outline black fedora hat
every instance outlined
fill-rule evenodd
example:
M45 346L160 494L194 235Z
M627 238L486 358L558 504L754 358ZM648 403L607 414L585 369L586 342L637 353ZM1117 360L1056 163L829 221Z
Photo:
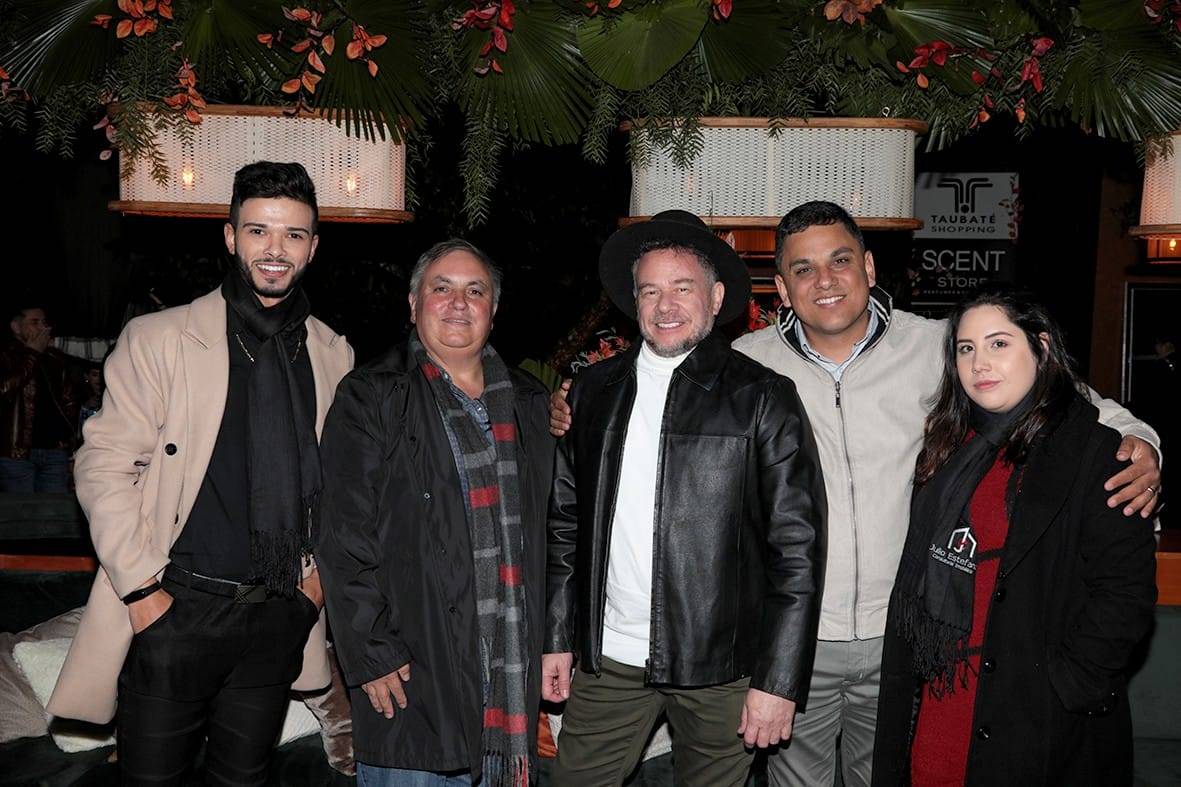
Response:
M730 245L716 236L700 218L684 210L667 210L654 215L650 220L630 225L615 232L605 243L600 254L599 269L601 283L616 306L628 316L635 318L636 312L632 266L640 254L640 250L650 243L666 241L694 249L710 260L725 288L724 300L716 320L719 325L734 319L747 308L751 290L749 273L745 264Z

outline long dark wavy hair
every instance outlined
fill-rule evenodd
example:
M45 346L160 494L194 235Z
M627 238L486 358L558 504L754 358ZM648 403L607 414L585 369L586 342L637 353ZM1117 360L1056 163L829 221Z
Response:
M1033 389L1033 405L1015 426L1003 453L1007 462L1017 466L1026 459L1034 439L1052 417L1076 394L1085 390L1074 370L1074 362L1066 350L1061 330L1045 309L1024 292L1010 287L993 285L981 290L957 306L948 318L947 332L943 344L943 376L933 409L926 420L923 445L916 464L916 483L928 481L962 444L970 428L970 400L958 377L956 361L956 338L959 325L965 313L974 307L991 305L1000 308L1009 320L1021 329L1037 361L1038 367ZM1048 349L1041 341L1041 334L1048 335Z

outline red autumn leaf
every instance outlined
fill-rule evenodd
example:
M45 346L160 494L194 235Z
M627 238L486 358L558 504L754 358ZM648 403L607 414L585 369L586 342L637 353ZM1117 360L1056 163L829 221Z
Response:
M491 61L491 66L492 70L500 74L504 74L503 69L497 59L493 58Z
M364 50L364 44L356 39L347 45L346 50L346 55L349 60L355 60L359 58Z
M145 0L144 5L144 11L149 13L156 10L156 6L157 4L156 0Z
M917 55L909 64L910 69L927 67L929 61L929 57L925 52Z
M335 43L335 39L332 34L328 34L322 39L321 44L325 53L330 56L333 54Z
M492 49L493 43L491 39L490 39L485 42L480 51L479 56L482 58L488 56Z
M154 19L146 18L142 18L135 21L133 29L136 36L141 37L154 29L156 23Z
M267 33L260 34L255 38L259 43L264 45L268 48L272 47L274 37L273 34Z
M977 115L977 119L979 123L983 123L987 122L990 118L990 114L984 109L980 109Z
M315 28L319 28L322 22L323 18L321 12L312 12L310 19L311 26Z
M293 78L283 83L281 87L282 92L290 94L294 94L300 90L301 82L300 78Z
M202 118L199 112L193 108L189 108L184 115L186 119L192 124L196 125L202 123Z
M946 49L935 48L930 60L938 66L944 66L947 61L948 53Z
M122 39L131 35L133 29L134 23L131 19L124 19L119 22L116 28L116 35L118 39Z
M992 67L990 70L990 75L998 79L1003 79L1003 75L1001 71L996 67Z
M142 0L133 0L132 5L132 16L136 18L142 18L145 14L144 4Z
M309 93L314 93L317 85L321 78L320 76L312 73L312 72L305 70L301 75L301 84L307 89Z
M607 7L611 9L617 8L622 2L622 0L609 0Z
M923 89L927 88L929 84L929 80L925 74L919 73L916 78L917 83L919 88Z
M370 59L367 63L368 70L371 77L376 78L378 71L378 64L374 60Z
M112 149L107 148L100 152L99 157L100 160L105 161L110 159L113 153Z
M496 49L503 53L507 51L507 38L504 33L500 28L494 28L492 31L492 40Z
M485 76L489 72L490 68L488 65L481 67L477 67L473 68L474 73L475 73L479 76Z
M1031 80L1034 88L1037 93L1041 93L1043 90L1043 80L1040 71L1037 71L1033 76Z
M105 127L104 132L106 139L113 144L116 138L116 129L114 125L109 125Z
M132 11L132 0L117 0L117 8L125 14L131 15Z
M162 4L157 7L157 12L161 18L172 20L173 18L173 12L170 5Z
M983 102L985 107L989 109L993 109L996 105L990 95L986 94L983 97Z
M1053 39L1046 37L1040 37L1033 40L1033 46L1032 55L1035 57L1040 57L1046 54L1054 44Z
M100 121L91 127L95 130L99 130L106 127L110 122L110 116L104 116Z
M834 21L843 15L842 13L846 4L844 0L828 0L823 11L825 18L829 21Z
M1021 99L1015 108L1015 115L1019 123L1024 123L1026 116L1026 111L1024 107L1024 99Z
M986 77L977 70L974 69L971 74L971 78L974 83L979 86L984 84L986 81Z
M291 46L291 51L298 54L302 53L307 50L308 50L312 43L310 38L306 38Z
M512 13L507 6L502 4L497 21L498 26L507 30L511 31L513 28Z
M291 18L295 21L306 23L312 20L312 12L308 9L300 7L291 10Z
M282 12L286 18L290 21L297 21L295 17L289 9L282 7Z
M898 70L902 73L909 73L910 69L904 64L900 61L896 61L895 65Z
M104 29L107 29L112 18L112 15L106 14L100 14L95 16L91 23L93 25L98 26Z
M366 36L365 45L367 49L375 49L384 45L387 41L387 35L375 35L373 36Z
M187 93L181 92L164 98L164 103L171 108L178 108L188 102L191 99Z
M308 63L316 70L323 74L326 70L324 64L314 49L308 53Z
M207 105L206 101L198 94L192 92L189 97L192 106L198 109L204 109Z

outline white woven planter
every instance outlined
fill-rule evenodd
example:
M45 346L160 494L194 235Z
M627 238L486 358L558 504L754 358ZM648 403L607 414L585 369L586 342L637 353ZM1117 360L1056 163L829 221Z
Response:
M702 153L685 169L679 169L665 152L657 152L648 167L633 166L630 214L635 219L673 208L691 211L717 227L774 227L785 213L805 201L826 200L841 204L867 229L915 229L923 225L913 214L914 154L916 136L927 131L925 122L901 119L838 119L784 120L774 135L769 130L770 122L764 118L702 118L701 123L705 143Z
M349 135L332 121L316 116L285 117L280 108L219 105L206 108L201 124L193 128L192 142L184 142L175 134L167 132L158 140L171 174L168 184L160 185L152 179L150 165L140 162L131 177L120 180L120 200L110 203L109 208L132 214L219 217L227 216L235 171L245 165L259 160L302 163L315 185L321 221L402 222L413 219L405 210L405 147L389 139L372 141Z
M1172 134L1172 154L1167 158L1157 156L1147 164L1144 177L1140 220L1140 225L1131 229L1129 234L1152 239L1181 237L1181 130Z

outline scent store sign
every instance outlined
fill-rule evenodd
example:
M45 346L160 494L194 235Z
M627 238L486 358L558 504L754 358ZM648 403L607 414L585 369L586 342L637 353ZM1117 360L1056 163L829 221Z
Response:
M947 173L923 173L916 178L915 215L924 221L924 228L914 233L912 276L914 280L913 304L925 306L941 306L954 303L980 285L993 281L1014 281L1016 259L1015 251L1020 215L1017 173Z

